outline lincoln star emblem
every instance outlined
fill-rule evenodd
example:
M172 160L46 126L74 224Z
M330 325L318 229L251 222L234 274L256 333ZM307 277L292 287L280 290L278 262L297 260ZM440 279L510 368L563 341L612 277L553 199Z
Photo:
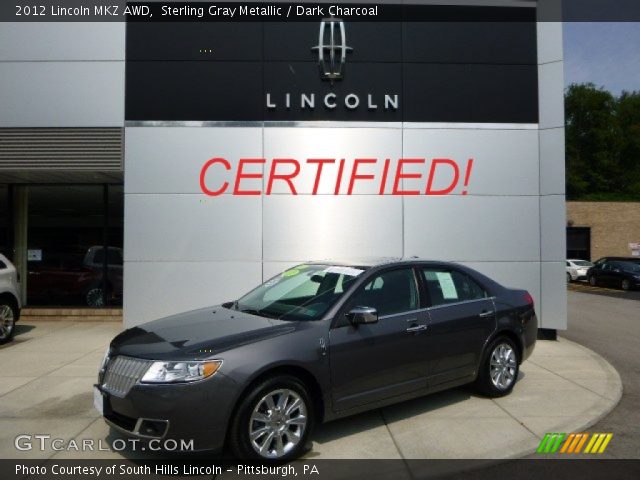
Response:
M311 48L318 53L318 63L320 72L322 79L328 80L332 83L343 78L343 74L347 53L353 50L346 45L346 39L344 22L340 19L334 17L323 19L320 24L318 45Z

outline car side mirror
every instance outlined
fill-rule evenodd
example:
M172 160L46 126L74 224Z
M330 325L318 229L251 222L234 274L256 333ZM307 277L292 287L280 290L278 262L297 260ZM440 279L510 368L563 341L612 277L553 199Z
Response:
M378 322L378 316L377 309L370 307L358 306L351 309L346 315L347 318L352 325L367 324L372 324Z

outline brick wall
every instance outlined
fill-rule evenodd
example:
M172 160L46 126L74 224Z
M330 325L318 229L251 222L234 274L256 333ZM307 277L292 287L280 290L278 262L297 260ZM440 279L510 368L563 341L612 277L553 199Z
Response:
M567 202L567 219L568 225L572 222L571 227L591 227L591 255L592 261L604 256L630 256L631 254L628 244L632 242L640 243L640 202Z

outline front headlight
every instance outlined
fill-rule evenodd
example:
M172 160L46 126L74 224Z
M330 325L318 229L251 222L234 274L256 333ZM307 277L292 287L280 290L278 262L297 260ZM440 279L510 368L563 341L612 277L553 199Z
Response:
M214 360L210 361L187 361L173 362L155 361L149 368L140 381L146 383L160 383L189 382L204 379L216 373L222 364L222 360Z

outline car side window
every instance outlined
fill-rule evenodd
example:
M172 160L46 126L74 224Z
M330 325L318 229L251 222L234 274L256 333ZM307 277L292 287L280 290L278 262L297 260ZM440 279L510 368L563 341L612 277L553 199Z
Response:
M474 280L467 274L454 270L425 268L423 271L424 280L431 299L432 306L445 305L451 303L481 299L488 297L487 292Z
M567 267L571 267L570 261L569 263L567 260L566 265Z
M402 269L389 271L376 276L354 295L349 303L349 309L358 306L372 307L377 309L379 316L390 315L409 311L417 309L419 304L417 287L414 275L412 269L406 268Z

